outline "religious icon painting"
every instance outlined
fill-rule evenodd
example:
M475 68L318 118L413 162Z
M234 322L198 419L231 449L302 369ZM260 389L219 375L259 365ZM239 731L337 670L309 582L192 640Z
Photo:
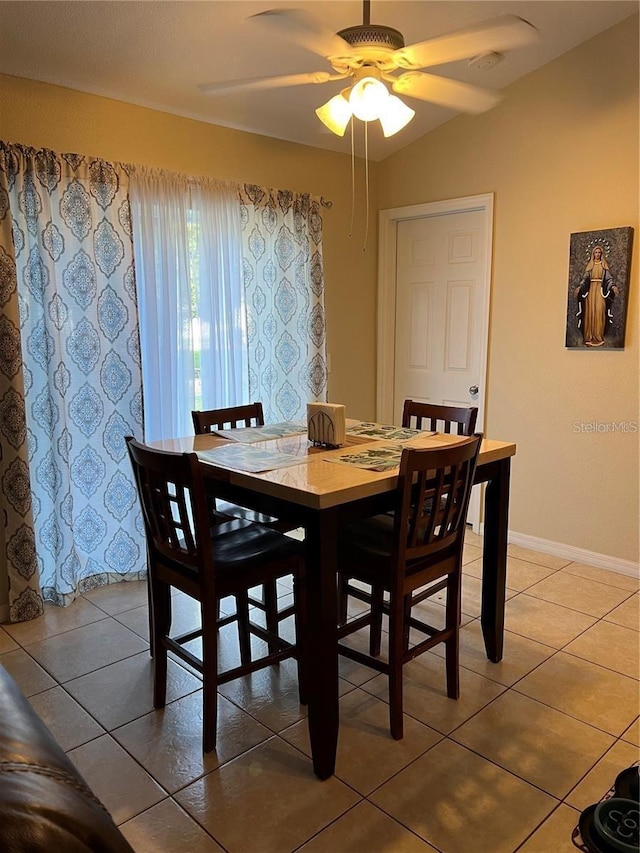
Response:
M622 349L624 345L632 249L633 227L621 227L596 231L572 233L570 238L569 271L566 336L566 347L582 349Z

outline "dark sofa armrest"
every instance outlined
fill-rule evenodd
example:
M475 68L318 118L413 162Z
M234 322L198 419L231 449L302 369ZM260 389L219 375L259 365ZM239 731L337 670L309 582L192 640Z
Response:
M0 664L0 850L12 853L33 853L37 851L77 853L134 853L106 810L92 792L4 668Z

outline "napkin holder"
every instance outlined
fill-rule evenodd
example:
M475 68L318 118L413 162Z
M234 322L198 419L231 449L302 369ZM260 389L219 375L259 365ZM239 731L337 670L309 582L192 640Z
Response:
M346 406L341 404L319 403L307 403L307 413L308 439L316 446L331 448L339 447L345 444L346 416Z

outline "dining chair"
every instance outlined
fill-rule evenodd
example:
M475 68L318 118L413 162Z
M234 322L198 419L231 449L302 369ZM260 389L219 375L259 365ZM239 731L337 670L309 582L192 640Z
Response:
M192 411L192 418L196 435L210 433L223 429L264 426L263 408L261 401L245 405L199 411ZM242 519L261 524L285 534L298 526L297 525L231 502L217 499L215 505L215 513L222 516ZM291 616L292 608L278 609L277 584L274 582L263 585L261 597L249 596L249 603L265 612L266 626L272 634L277 633L278 622Z
M192 411L192 416L195 433L200 434L213 432L220 429L244 427L264 426L264 418L262 402L255 402L250 404L202 411Z
M403 408L402 427L439 431L448 434L455 434L469 436L473 434L475 429L478 411L477 407L459 407L419 402L409 399L405 399Z
M475 435L453 446L423 449L404 448L401 459L395 511L393 515L383 514L346 526L338 533L338 573L371 585L380 605L338 627L338 635L341 639L368 625L371 634L380 632L383 611L389 615L388 660L383 660L376 654L367 654L339 641L339 653L385 674L389 677L389 706L391 735L397 740L403 737L403 700L402 671L405 664L440 643L445 643L447 695L456 700L459 696L459 627L461 607L462 554L467 511L481 439L481 435ZM412 614L412 593L427 584L438 583L445 580L446 602L443 627L435 627ZM427 638L410 646L410 628L421 632ZM388 601L381 600L384 592L388 593Z
M264 426L263 406L260 402L245 405L200 411L192 411L192 418L196 435L211 433L224 429L235 429L241 427L249 427ZM266 525L282 532L287 532L293 529L293 525L270 516L230 502L218 500L216 504L216 510L223 515L245 519Z
M403 407L402 426L406 428L421 429L468 436L472 435L475 429L478 411L477 407L456 407L415 401L411 399L405 399ZM351 583L348 576L340 576L338 584L338 618L340 624L346 623L348 614L348 597L350 596L373 606L379 607L381 602L380 591L373 595L371 591L358 587ZM444 580L440 587L414 593L413 604L417 604L444 588ZM372 654L377 647L379 653L381 638L379 633L377 637L372 636Z
M208 501L216 483L207 477L207 491L196 453L177 453L152 449L127 436L126 441L142 508L148 553L154 676L154 708L164 707L166 699L167 651L171 652L195 668L203 676L203 746L206 753L216 746L217 690L219 685L292 657L297 660L300 702L306 704L304 645L305 626L304 546L299 542L263 526L243 520L229 519L212 526ZM294 644L251 620L248 604L248 590L257 585L272 584L285 575L293 575L294 613L296 638ZM179 636L171 636L171 588L179 590L200 603L201 627ZM226 670L218 670L218 627L235 622L237 626L241 663ZM218 619L220 601L231 594L239 602L235 614ZM252 635L267 643L267 652L254 658ZM201 658L184 646L199 637L203 640Z

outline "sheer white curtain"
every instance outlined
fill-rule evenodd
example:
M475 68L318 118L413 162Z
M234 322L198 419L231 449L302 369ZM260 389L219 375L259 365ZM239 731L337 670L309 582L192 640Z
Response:
M196 408L215 408L248 402L248 372L241 247L241 227L237 188L220 183L134 167L130 180L130 191L136 276L140 322L145 424L145 438L149 441L193 433L191 411Z

